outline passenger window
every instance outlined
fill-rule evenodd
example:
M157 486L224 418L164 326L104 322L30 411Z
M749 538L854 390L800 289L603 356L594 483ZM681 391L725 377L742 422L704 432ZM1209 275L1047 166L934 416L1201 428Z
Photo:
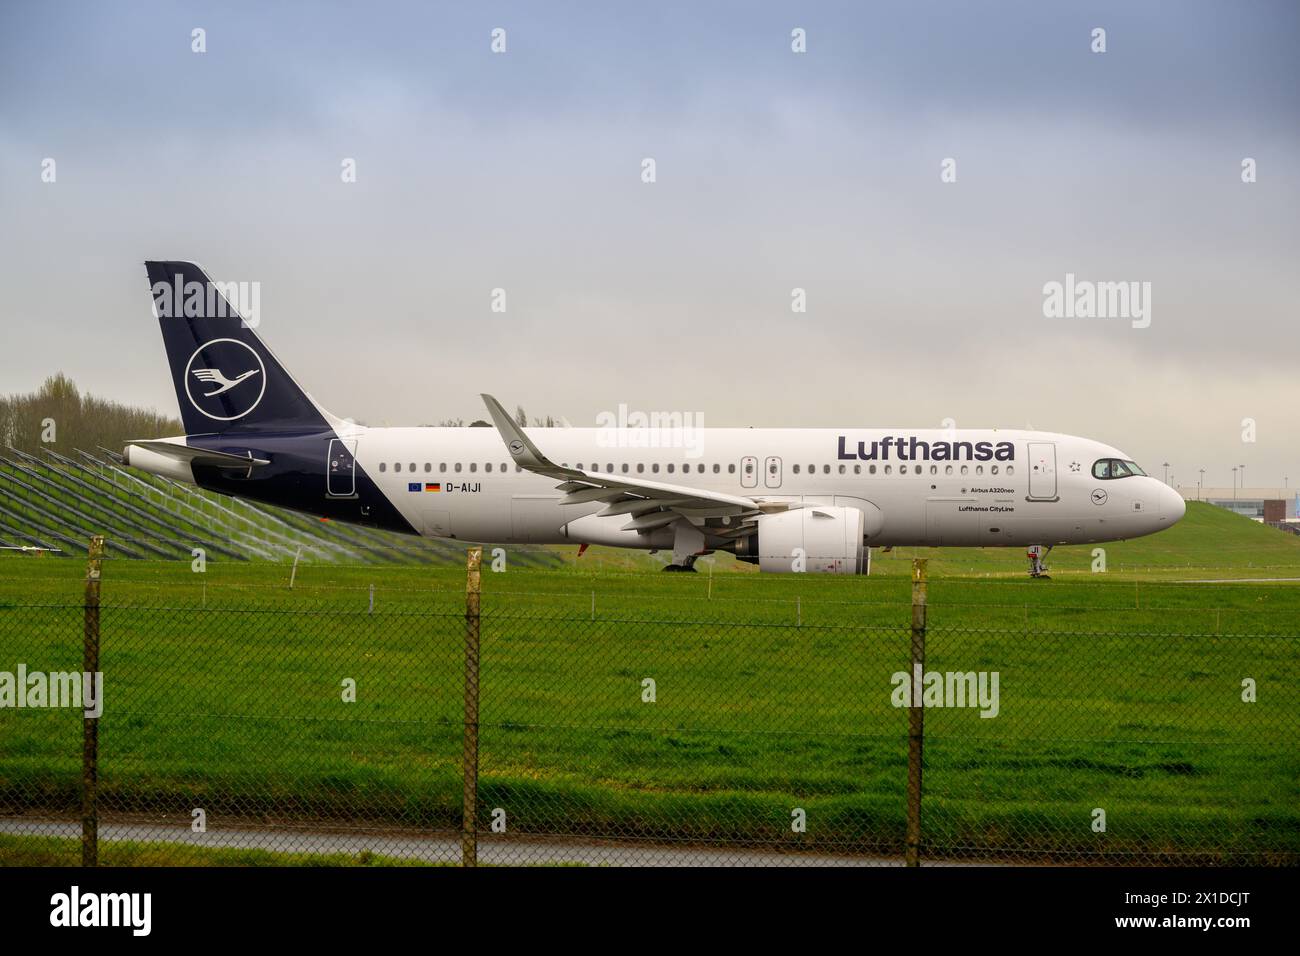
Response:
M439 464L439 470L441 473L445 473L447 469L447 463L443 462Z
M644 464L639 462L636 466L637 473L644 473Z
M792 465L792 470L793 474L800 474L800 465L796 463Z
M998 472L998 467L997 465L993 465L990 469L991 474L997 474Z
M953 468L950 464L945 467L945 475L949 475L949 476L953 474Z
M379 468L380 472L386 472L387 467L385 462L381 462Z
M652 473L658 473L660 467L658 463L653 463L651 467Z
M714 474L720 474L720 465L716 463L712 465L712 470Z
M675 466L672 462L667 465L667 473L674 473Z
M842 475L846 473L846 466L841 463L838 467L838 473Z
M394 465L394 472L402 472L402 466L400 462L396 462Z
M431 463L425 461L424 466L424 471L427 473L431 472L432 468Z
M1006 468L1006 475L1014 475L1014 467L1009 464Z
M968 470L969 470L967 465L962 465L960 468L960 472L963 476L968 474Z
M861 475L861 464L854 464L854 475Z
M983 465L976 465L976 475L983 475Z
M931 475L935 475L939 472L936 465L930 465L930 471Z
M891 474L891 465L885 465L883 470L886 475Z
M735 463L728 464L728 474L735 474L736 468Z
M873 464L869 466L869 474L875 475L877 471L877 466Z
M477 463L470 463L469 469L472 473L477 471Z
M627 463L623 463L621 466L622 473L627 474L629 470L629 467Z
M489 473L492 471L492 464L490 463L486 463L485 466L485 471Z
M409 464L409 471L413 473L416 472L416 464L413 462Z
M462 470L462 463L458 462L454 464L454 471L459 474Z

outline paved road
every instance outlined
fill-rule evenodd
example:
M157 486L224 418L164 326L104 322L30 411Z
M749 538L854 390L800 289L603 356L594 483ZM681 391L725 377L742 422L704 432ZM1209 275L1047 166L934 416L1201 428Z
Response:
M1246 578L1181 580L1173 583L1188 584L1233 584L1256 583L1300 583L1300 578L1289 577L1285 578Z
M555 839L529 839L487 836L480 838L478 858L481 864L664 866L902 866L901 859L871 857L778 853L726 847L712 848L632 845ZM206 833L193 833L188 827L138 823L100 824L100 841L162 842L207 848L260 849L283 853L354 854L367 850L377 855L430 862L458 863L461 857L459 837L423 837L364 831L330 832L279 826L265 829L211 829ZM0 819L0 834L80 838L80 823L34 821L29 819Z

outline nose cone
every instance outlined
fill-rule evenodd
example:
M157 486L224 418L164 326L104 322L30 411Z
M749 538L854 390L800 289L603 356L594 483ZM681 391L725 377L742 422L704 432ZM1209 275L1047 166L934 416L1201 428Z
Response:
M1176 523L1183 518L1186 510L1184 499L1179 493L1172 488L1162 483L1160 491L1160 512L1165 527Z

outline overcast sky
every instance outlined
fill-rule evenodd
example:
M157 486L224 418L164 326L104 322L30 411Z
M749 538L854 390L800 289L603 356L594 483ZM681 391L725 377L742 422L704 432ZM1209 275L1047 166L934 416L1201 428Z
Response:
M1247 464L1248 484L1300 482L1300 4L1228 3L530 3L506 4L17 3L0 5L0 392L27 391L58 369L94 393L175 413L175 398L145 286L144 258L196 259L217 278L261 282L261 334L305 386L332 411L376 425L482 417L479 391L584 425L617 406L702 413L705 425L1001 425L1078 433L1117 445L1158 476L1166 460L1179 483L1229 484L1232 464ZM1045 318L1043 285L1066 277L1151 283L1149 328L1121 318ZM791 312L793 288L806 289L807 312ZM1257 183L1242 183L1243 158L1256 160ZM506 30L507 53L489 49L495 27ZM1242 418L1256 420L1257 442L1242 442ZM1105 28L1106 53L1091 52L1093 28ZM806 30L807 53L791 52L794 28ZM491 311L493 288L506 289L506 313ZM193 29L205 29L207 53L191 52ZM956 159L956 183L940 181L944 159ZM655 159L657 181L642 183L642 159ZM356 160L357 182L342 182L343 159ZM44 159L55 159L56 182L42 182Z

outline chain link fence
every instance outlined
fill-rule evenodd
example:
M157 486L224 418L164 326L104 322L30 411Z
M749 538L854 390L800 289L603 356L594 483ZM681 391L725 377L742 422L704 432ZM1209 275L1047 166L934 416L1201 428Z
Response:
M192 864L883 865L989 862L1161 864L1291 864L1300 861L1298 634L1173 634L927 626L924 580L914 582L913 614L889 625L849 603L819 607L812 620L740 612L734 605L668 607L626 599L588 608L532 606L479 588L476 568L458 599L338 605L314 596L278 602L103 604L0 604L0 863ZM97 616L102 693L81 680L90 617ZM98 736L93 760L84 747L91 730Z

